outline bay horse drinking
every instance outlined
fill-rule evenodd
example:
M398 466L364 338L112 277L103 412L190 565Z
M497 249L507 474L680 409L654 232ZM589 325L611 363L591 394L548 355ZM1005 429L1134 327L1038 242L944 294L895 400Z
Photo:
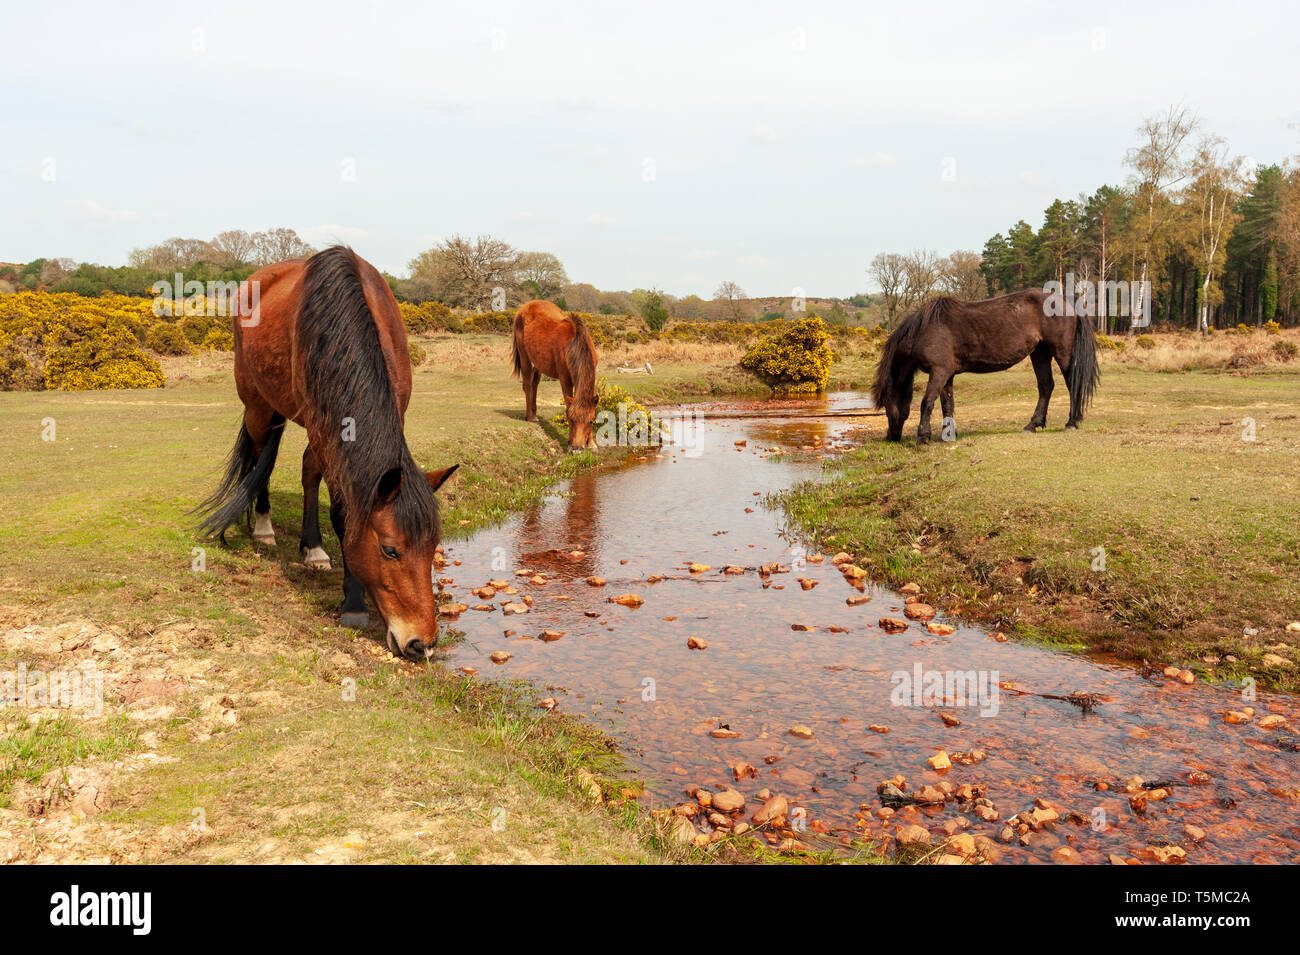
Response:
M416 659L431 652L437 641L437 610L432 578L434 558L441 534L435 491L458 466L425 473L417 467L404 437L404 417L412 391L412 375L405 326L391 290L378 271L348 248L334 246L310 257L263 267L248 279L257 296L241 295L240 302L258 304L234 321L235 383L244 408L243 421L220 486L199 508L207 537L223 539L226 528L255 511L254 539L274 544L268 489L286 420L302 425L310 438L302 460L303 513L301 549L307 565L328 570L317 517L321 477L330 491L330 518L342 546L344 572L341 623L355 628L368 626L367 593L386 622L387 645L395 653Z
M538 385L543 375L559 380L565 403L565 414L570 426L569 449L595 448L593 428L597 402L595 383L597 360L594 343L589 330L580 318L572 314L567 315L557 306L547 301L535 300L525 303L518 311L514 320L512 346L512 376L521 378L525 397L525 421L537 421L536 398Z
M1051 363L1055 360L1065 379L1070 397L1070 412L1065 429L1076 429L1100 379L1095 335L1090 321L1076 316L1070 302L1059 293L1032 289L972 303L945 296L926 303L902 322L887 339L877 368L873 391L874 405L885 410L888 423L887 441L899 441L912 403L914 374L922 370L930 375L921 405L917 439L919 445L930 440L932 408L936 399L941 401L943 417L951 420L954 410L952 379L961 372L985 373L1006 370L1029 356L1037 380L1038 404L1025 431L1033 432L1046 426L1047 409L1054 385Z

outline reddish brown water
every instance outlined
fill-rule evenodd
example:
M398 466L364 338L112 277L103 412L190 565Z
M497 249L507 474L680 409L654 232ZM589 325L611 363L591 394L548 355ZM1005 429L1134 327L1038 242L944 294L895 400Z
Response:
M613 470L583 474L533 510L448 549L452 599L473 606L485 602L468 591L505 578L521 593L494 595L492 612L467 611L454 626L468 637L447 653L450 666L475 666L481 679L528 679L564 711L588 717L617 738L646 786L641 804L656 809L686 802L683 786L736 787L756 809L756 793L764 787L807 809L803 842L825 845L918 822L942 838L945 823L969 821L968 833L997 840L1007 820L1042 797L1063 817L1042 831L999 847L1003 862L1054 861L1069 846L1090 862L1105 862L1111 854L1152 862L1151 847L1180 846L1189 862L1300 862L1300 753L1288 750L1300 721L1294 697L1265 694L1243 703L1241 687L1189 685L1125 665L993 640L985 630L958 625L952 635L938 636L912 621L904 633L886 633L876 624L882 616L902 617L903 597L868 585L865 605L846 605L859 591L827 560L763 579L758 566L797 560L781 511L763 507L762 496L820 474L821 462L774 458L768 448L799 449L863 426L865 418L708 419L699 457L666 448ZM1002 691L966 706L899 705L895 675L970 670ZM955 799L881 819L877 784L899 774L911 793L928 784L981 785L1001 819L987 822ZM983 760L936 773L926 763L937 752L984 752ZM1134 776L1165 789L1138 811L1122 787ZM1065 696L1080 690L1104 698L1092 712L1038 694ZM1252 706L1255 717L1245 725L1224 724L1223 713ZM533 597L532 612L503 617L501 604ZM757 777L733 782L731 768L740 759L757 767ZM624 592L645 598L637 609L608 602ZM1256 723L1273 713L1289 723L1267 731ZM549 576L543 585L515 575L523 567ZM723 725L741 735L717 740L709 732ZM814 731L807 741L788 734L796 724ZM504 666L488 659L498 649L514 655ZM749 568L742 576L721 574L727 563ZM691 635L708 641L705 650L687 649ZM853 396L836 396L833 407L853 407ZM589 574L608 580L602 589L587 585ZM712 565L706 573L689 573L691 562ZM544 630L564 631L557 640L539 639ZM804 591L796 577L819 581Z

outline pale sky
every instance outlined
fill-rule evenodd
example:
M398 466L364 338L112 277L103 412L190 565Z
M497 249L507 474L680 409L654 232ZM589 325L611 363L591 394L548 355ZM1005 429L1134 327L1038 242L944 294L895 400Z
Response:
M176 235L206 239L225 229L290 226L315 245L343 240L380 267L403 276L410 258L446 235L487 233L560 256L571 278L611 290L650 286L709 297L720 280L736 280L752 295L849 295L871 287L866 264L881 251L975 249L1022 217L1037 227L1048 202L1124 180L1123 155L1143 117L1183 101L1238 153L1263 164L1300 153L1300 97L1295 50L1300 14L1292 3L1170 4L1166 13L1142 3L651 3L274 3L43 3L6 8L0 79L6 102L0 113L0 262L56 255L120 266L130 250Z

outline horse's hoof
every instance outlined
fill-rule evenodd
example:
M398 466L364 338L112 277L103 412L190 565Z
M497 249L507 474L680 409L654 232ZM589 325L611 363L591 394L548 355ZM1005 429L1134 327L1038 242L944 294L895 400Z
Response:
M265 545L269 547L274 547L276 543L275 535L259 535L255 534L252 539L256 543Z
M369 617L368 612L363 611L361 612L345 612L341 614L340 621L341 626L353 629L364 629L368 627L369 623Z
M1078 423L1067 423L1064 427L1065 430L1078 430Z
M1024 432L1031 433L1036 433L1040 427L1033 423L1029 423L1023 430Z
M303 560L304 564L310 569L322 571L327 571L331 569L331 562L329 557L323 548L317 547L302 550Z

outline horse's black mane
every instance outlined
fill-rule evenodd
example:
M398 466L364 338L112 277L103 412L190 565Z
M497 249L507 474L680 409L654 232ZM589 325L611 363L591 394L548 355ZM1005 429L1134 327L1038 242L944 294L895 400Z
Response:
M401 468L402 484L394 502L394 517L413 548L424 546L439 534L438 506L426 478L411 455L404 436L402 418L375 322L366 300L357 258L350 248L334 246L312 256L307 262L302 302L297 319L297 369L307 397L306 424L332 493L341 495L345 509L348 537L362 528L374 505L382 477L393 468ZM345 428L354 440L344 440Z

